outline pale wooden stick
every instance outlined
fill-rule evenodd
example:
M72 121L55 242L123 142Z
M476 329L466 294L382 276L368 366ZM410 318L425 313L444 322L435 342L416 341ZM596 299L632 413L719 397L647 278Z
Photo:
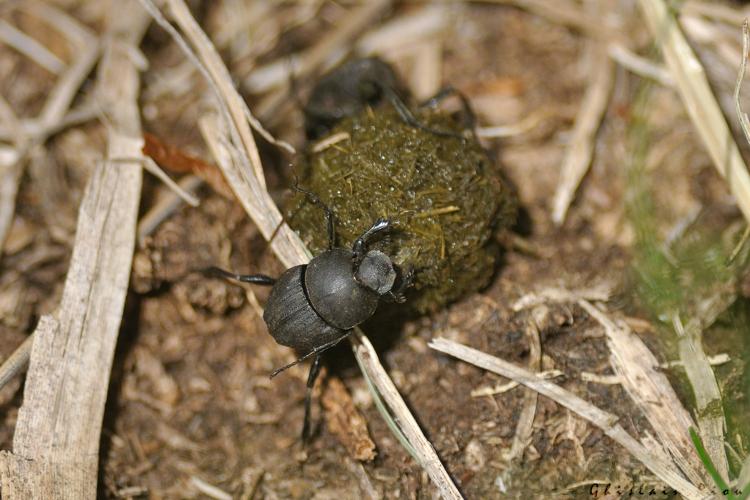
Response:
M395 416L404 434L414 448L419 462L428 474L444 499L459 499L463 498L457 489L451 478L441 463L434 449L422 432L413 416L398 392L394 384L382 366L372 345L368 339L359 328L355 328L353 335L354 339L353 349L358 359L368 370L368 376L374 383Z
M568 148L561 167L560 180L553 201L552 219L555 224L560 225L564 222L565 216L580 183L591 164L597 131L606 111L614 79L614 67L605 48L597 46L598 42L591 42L593 54L591 82L584 95L572 134L571 142Z
M700 60L694 54L672 14L663 0L639 0L639 4L653 37L663 52L667 65L675 79L676 85L687 111L707 149L716 169L725 179L731 192L735 196L738 205L746 219L750 222L750 176L722 112L710 87Z
M736 113L746 141L750 144L750 120L747 115L742 109L740 101L741 86L745 76L748 54L748 48L750 45L750 36L748 32L748 20L744 19L742 26L742 55L735 87L734 98Z
M0 452L0 479L4 498L48 498L75 499L96 497L100 434L113 356L129 281L134 244L142 174L141 168L121 168L111 165L103 165L94 170L81 203L75 244L60 306L55 314L42 316L35 331L23 403L20 409L13 442L13 452ZM110 42L100 68L100 97L110 110L113 126L108 133L108 154L112 157L138 156L141 144L137 97L140 79L130 56L147 27L147 19L133 2L120 1L112 4L110 20Z
M21 159L17 150L15 148L0 150L0 255L1 257L6 237L11 227L15 210L15 203L22 171Z
M626 449L660 479L689 499L703 499L706 495L684 478L673 464L652 453L617 424L617 416L604 411L551 382L524 369L493 356L444 338L436 338L431 340L428 346L474 365L518 382L552 399L559 404L569 409L598 427L608 436Z

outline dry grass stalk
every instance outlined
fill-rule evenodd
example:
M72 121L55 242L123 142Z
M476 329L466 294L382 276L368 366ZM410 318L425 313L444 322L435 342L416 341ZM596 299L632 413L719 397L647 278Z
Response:
M716 378L709 361L702 347L701 338L702 330L693 323L684 328L678 315L673 315L673 327L678 336L678 346L679 354L696 400L698 426L701 439L717 470L723 478L728 478L728 462L726 452L724 435L726 424L721 394Z
M715 167L726 181L746 219L750 222L750 176L729 128L706 77L704 68L693 52L664 0L639 0L639 4L655 41L661 49L668 66L674 77L677 88L689 115L700 136L704 142Z
M231 500L232 496L221 489L201 479L196 476L192 476L190 479L192 485L201 493L205 495L210 498L217 500Z
M96 494L100 433L112 360L130 275L142 175L140 168L121 168L112 164L98 166L90 181L80 207L75 244L60 306L55 314L42 317L35 331L30 366L13 442L13 452L0 453L0 473L3 493L10 498L94 498ZM147 25L147 19L133 3L119 2L111 8L110 38L100 70L100 99L111 112L112 127L108 130L108 156L113 157L138 157L141 145L137 98L140 78L131 58Z
M623 44L615 41L608 46L608 53L611 58L621 66L637 75L654 80L664 86L669 87L674 87L674 80L668 70L662 66L654 63L648 59L636 54Z
M569 409L598 427L608 436L626 449L661 480L689 499L705 499L705 494L684 478L674 464L653 453L626 432L617 422L617 417L598 408L555 384L521 368L498 358L444 338L435 338L429 343L430 347L492 372L516 381L550 398Z
M523 406L521 410L511 448L504 458L509 461L522 458L524 450L528 447L531 441L533 430L533 423L536 413L538 393L530 389L524 389L524 395ZM530 312L530 316L527 320L525 331L526 336L529 342L529 363L528 367L530 372L539 372L541 368L541 357L542 357L539 325L548 310L543 306L539 306Z
M65 65L56 55L34 39L11 25L0 18L0 41L12 47L50 72L54 74L58 74L64 69Z
M182 205L183 201L175 192L170 190L166 193L159 200L140 220L138 224L138 241L141 245L145 238L151 234L156 228L162 222L178 208ZM191 175L187 175L178 182L180 189L191 193L197 190L198 187L204 183L201 178Z
M219 120L217 116L208 115L203 118L199 125L213 155L238 199L269 243L274 252L283 264L288 267L309 262L309 253L297 235L283 221L278 209L265 189L265 181L255 145L242 109L246 106L232 84L231 77L212 44L192 17L182 0L169 0L168 5L176 22L197 52L200 59L197 63L203 67L212 87L217 93L219 107L225 120ZM417 458L445 498L462 498L437 456L434 449L424 435L377 358L375 350L360 330L354 329L355 353L368 371L367 376L373 381L402 427L402 431L417 452ZM161 25L170 31L184 50L191 50L188 46L148 0L141 1Z
M658 368L658 361L647 347L624 323L614 321L586 300L579 300L578 304L599 323L604 327L610 353L610 363L616 375L620 376L623 387L649 421L663 446L669 451L675 462L690 480L695 484L709 484L710 480L706 475L704 467L698 458L689 437L688 428L694 425L689 413L684 408L665 375Z
M579 4L570 0L480 0L488 3L508 5L512 5L523 9L545 18L552 22L564 25L597 39L611 39L612 35L599 19L582 10Z
M553 202L552 219L557 225L561 225L565 220L565 216L580 183L591 164L597 131L606 111L614 80L614 67L607 52L606 47L599 47L597 42L591 42L593 54L591 83L586 90L572 134L572 138L561 167L560 179Z
M463 498L457 489L450 476L442 465L432 445L422 432L418 424L403 400L394 384L378 359L376 352L369 340L359 328L355 326L353 348L360 365L365 367L367 371L366 375L375 385L397 420L406 438L412 446L420 464L429 475L442 497L447 500Z

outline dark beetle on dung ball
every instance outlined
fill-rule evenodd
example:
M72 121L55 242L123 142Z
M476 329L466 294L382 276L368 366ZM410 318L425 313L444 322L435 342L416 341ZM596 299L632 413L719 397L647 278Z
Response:
M269 331L277 343L306 353L295 361L274 371L272 377L308 358L315 356L308 377L305 404L305 416L302 434L303 442L309 438L311 391L319 372L322 353L333 347L350 334L353 328L370 318L374 313L382 297L397 302L404 301L403 290L411 284L412 274L408 272L399 277L390 258L382 252L368 249L370 243L391 229L391 221L380 218L356 239L351 249L335 248L334 218L332 212L311 193L298 188L314 203L324 209L327 221L328 249L315 257L306 265L295 266L287 270L277 279L262 274L250 275L235 274L215 267L209 269L209 273L243 282L273 286L263 316ZM398 279L398 287L394 287Z
M445 114L428 108L453 91L449 88L413 111L404 101L394 71L385 63L372 57L348 62L319 79L304 110L309 144L302 181L309 190L294 187L301 194L292 200L287 218L316 255L309 264L288 269L277 280L264 275L240 275L212 267L213 274L249 283L273 286L263 315L270 333L278 343L298 350L302 357L273 372L272 376L310 357L314 357L307 381L303 440L309 439L311 392L320 368L321 355L347 337L354 327L372 317L381 301L404 302L406 289L412 287L408 301L417 312L434 310L487 284L496 260L497 249L493 239L495 230L509 225L514 213L514 200L474 136L472 128ZM322 150L316 146L335 136L347 138ZM460 94L465 116L474 119L467 102ZM322 229L319 207L326 212L327 231Z

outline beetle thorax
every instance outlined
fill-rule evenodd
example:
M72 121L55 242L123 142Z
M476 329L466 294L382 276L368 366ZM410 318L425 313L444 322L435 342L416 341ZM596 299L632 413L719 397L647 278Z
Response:
M362 283L355 278L353 266L353 253L347 249L335 248L316 256L307 266L304 279L306 291L312 307L326 322L338 328L349 329L371 317L377 307L380 295L377 290L388 286L388 280L378 279L378 269L384 268L383 257L388 260L391 271L390 259L380 252L369 251L360 265L367 277Z

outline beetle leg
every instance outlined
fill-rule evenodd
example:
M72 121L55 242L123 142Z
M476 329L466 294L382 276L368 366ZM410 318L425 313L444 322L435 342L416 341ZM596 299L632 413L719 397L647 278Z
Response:
M397 288L388 292L388 297L393 301L397 303L402 303L406 301L404 293L406 289L413 285L414 277L414 268L410 268L402 278Z
M389 220L382 218L378 218L372 226L356 239L352 247L352 251L354 255L355 270L358 265L364 257L367 251L367 247L373 238L380 233L391 228L391 223Z
M302 439L303 443L307 443L310 437L311 405L313 387L319 374L322 355L318 353L315 357L312 363L309 373L306 386L305 409L302 433Z
M434 108L442 101L452 95L457 96L460 100L462 109L465 117L464 122L467 128L474 130L476 123L476 116L466 96L461 92L455 88L449 85L441 89L433 96L419 104L420 108L425 107Z
M311 351L292 362L282 367L276 369L271 373L270 378L274 378L275 376L289 368L296 365L314 355L320 354L336 345L350 334L352 330L348 330L337 338L320 346L315 347Z
M386 85L383 89L389 101L404 122L410 126L433 134L438 136L453 137L463 140L465 139L461 134L451 131L447 131L435 129L424 124L417 119L393 89Z
M232 279L237 281L261 285L268 286L275 285L276 279L263 274L247 275L236 274L214 266L204 269L204 273L211 275Z
M318 206L324 210L327 224L327 231L329 243L329 250L333 249L335 245L334 215L332 210L324 203L320 199L317 195L299 186L296 178L293 187L295 190L304 194L310 202Z

